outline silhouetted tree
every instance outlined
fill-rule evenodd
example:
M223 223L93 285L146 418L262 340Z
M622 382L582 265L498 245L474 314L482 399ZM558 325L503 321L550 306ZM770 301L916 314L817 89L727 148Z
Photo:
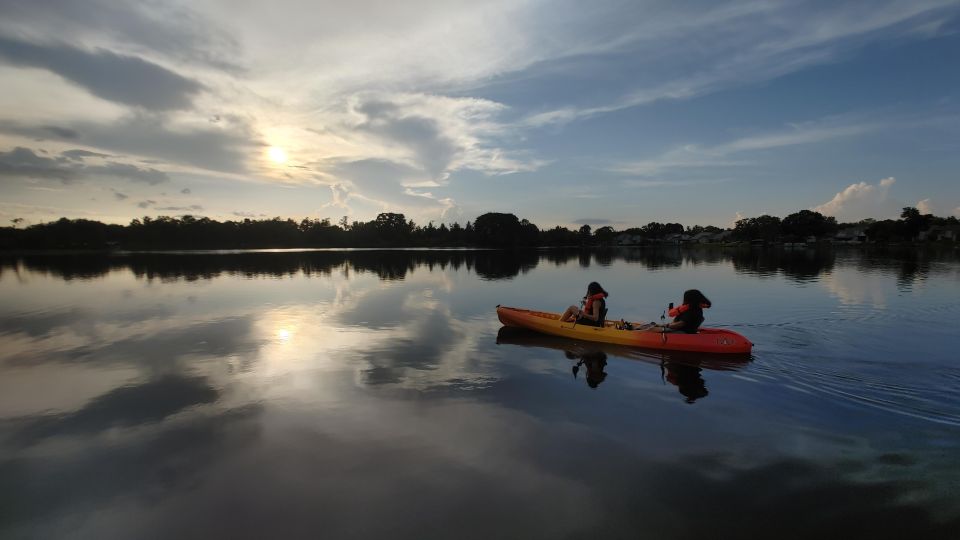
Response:
M784 235L800 238L805 238L809 236L820 237L836 232L837 228L837 224L835 218L831 217L825 217L820 213L809 210L803 210L786 216L781 223L781 230Z
M603 245L607 245L612 243L616 235L616 231L610 226L599 227L593 234L595 239L599 244Z
M509 246L518 245L521 226L519 219L514 214L502 213L486 213L477 217L474 224L475 240L478 245L489 246Z

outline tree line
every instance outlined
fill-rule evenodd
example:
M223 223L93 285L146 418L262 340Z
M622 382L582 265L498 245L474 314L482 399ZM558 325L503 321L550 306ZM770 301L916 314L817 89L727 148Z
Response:
M852 230L873 242L910 242L918 239L921 232L930 230L935 226L956 228L960 223L956 217L938 217L931 214L923 214L915 207L904 207L898 220L889 219L883 220L866 219L855 223L838 223L835 219L810 210L803 210L789 215L782 219L768 215L738 220L735 225L731 237L736 240L773 242L778 241L803 241L811 237L822 239L832 237L842 230Z
M233 249L322 247L493 247L572 246L612 245L626 234L631 243L654 243L690 239L702 233L714 234L725 233L720 227L652 222L644 226L617 230L608 225L593 230L589 224L573 230L561 226L545 229L509 213L486 213L465 224L418 225L400 213L381 213L374 220L348 222L346 217L334 224L328 218L295 220L279 218L220 222L206 217L184 216L134 219L127 225L107 224L91 220L62 218L56 221L19 228L19 219L12 220L13 226L0 228L0 249L101 249L113 247L127 249ZM809 210L801 210L782 219L767 215L739 220L725 240L744 241L789 241L828 237L845 227L858 227L874 241L904 241L916 239L918 233L935 225L957 226L957 219L923 215L915 208L904 208L901 219L840 224L834 219Z

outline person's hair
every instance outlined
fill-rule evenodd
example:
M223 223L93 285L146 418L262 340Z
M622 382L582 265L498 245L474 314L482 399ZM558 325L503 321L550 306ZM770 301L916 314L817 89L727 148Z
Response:
M606 297L608 294L600 285L600 284L596 282L592 282L588 284L587 292L590 296L603 293Z
M696 289L691 289L684 292L683 299L683 304L685 304L691 308L700 309L702 305L709 308L712 304L703 294L703 293Z

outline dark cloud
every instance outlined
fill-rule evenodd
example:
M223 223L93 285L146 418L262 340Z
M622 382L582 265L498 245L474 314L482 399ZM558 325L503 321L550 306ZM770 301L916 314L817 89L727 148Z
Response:
M180 191L181 194L190 194L191 192L192 191L188 188L185 188Z
M462 151L462 147L443 133L435 119L413 115L390 101L372 99L357 106L356 111L366 116L366 121L354 128L365 131L384 139L406 145L416 154L418 163L432 179L438 179Z
M177 60L200 64L236 73L244 71L235 60L239 55L239 43L212 21L186 7L174 5L170 2L121 2L114 0L44 0L40 2L31 2L0 0L0 9L4 18L12 27L29 28L39 35L52 36L71 43L83 43L90 38L100 40L104 37L109 37L136 51L160 54Z
M111 157L107 154L100 153L79 149L75 149L62 152L61 151L61 155L69 159L77 160L81 160L88 157L97 157L102 158Z
M116 121L107 123L83 122L62 129L70 132L71 137L63 137L42 127L28 126L9 120L0 120L0 132L29 137L66 140L118 154L147 156L172 163L191 165L210 170L235 173L246 172L245 162L250 153L263 145L245 119L230 117L215 125L200 129L176 129L160 116L151 114L134 114ZM156 161L140 160L145 163L156 163Z
M157 203L153 200L145 200L138 203L137 204L138 207L144 209Z
M65 44L39 45L0 36L0 58L11 64L48 70L84 88L102 99L152 110L173 110L190 108L193 99L204 87L199 82L189 79L160 66L137 57L121 55L104 49L88 52Z
M77 138L79 134L76 130L61 126L50 125L36 126L27 126L11 120L0 119L0 132L34 139L39 141L50 139L69 141Z
M54 135L59 138L64 139L72 139L77 138L78 135L77 132L71 129L57 126L47 125L49 126L41 126L40 130L48 132Z
M56 179L66 183L72 180L78 175L74 164L69 163L65 158L58 159L39 156L32 150L22 147L17 147L7 152L0 152L0 176L35 178L44 179Z
M148 115L135 115L114 123L106 124L87 123L76 126L82 134L81 140L86 144L99 148L122 153L155 157L174 163L180 163L223 172L246 172L245 162L252 149L260 145L248 125L239 121L231 123L223 122L214 127L205 129L179 130L171 127L163 119Z
M102 166L88 166L85 170L91 174L100 174L108 176L112 176L153 185L167 181L169 178L166 173L155 169L142 169L130 164L118 163L112 162Z
M175 206L159 207L155 207L155 210L160 211L187 212L192 211L203 211L203 207L200 205L191 205L189 206Z
M129 164L113 162L90 166L83 161L85 157L96 157L105 155L81 150L73 150L65 152L59 156L51 158L38 155L32 149L17 147L7 152L0 152L0 176L46 179L56 179L68 183L82 176L103 176L120 178L155 185L166 181L170 178L163 172L155 169L141 168Z
M112 190L116 199L121 201L124 200L128 199L129 197L128 195L118 191L114 190Z

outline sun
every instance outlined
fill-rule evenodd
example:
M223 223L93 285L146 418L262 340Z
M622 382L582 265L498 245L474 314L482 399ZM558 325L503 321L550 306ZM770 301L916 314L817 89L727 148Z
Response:
M287 154L281 147L273 146L268 149L267 154L271 161L277 164L282 164L286 163L287 159Z

